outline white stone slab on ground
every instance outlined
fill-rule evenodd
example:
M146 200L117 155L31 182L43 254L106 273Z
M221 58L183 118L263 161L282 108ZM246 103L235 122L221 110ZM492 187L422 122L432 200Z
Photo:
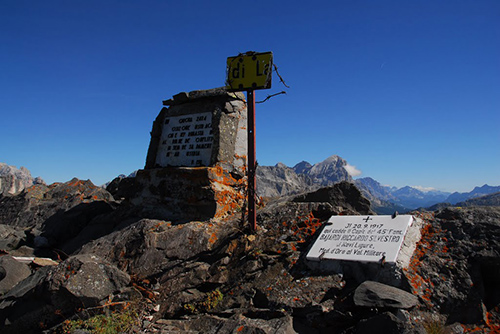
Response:
M395 263L409 227L413 221L412 215L399 215L395 217L383 215L384 216L332 216L306 256L307 260L313 261L330 260L343 260L365 262Z

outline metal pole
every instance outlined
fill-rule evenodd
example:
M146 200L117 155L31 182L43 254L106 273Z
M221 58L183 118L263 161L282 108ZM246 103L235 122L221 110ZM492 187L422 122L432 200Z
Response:
M256 165L255 133L255 98L253 90L247 90L248 110L247 120L248 136L247 140L248 144L248 221L250 225L252 231L256 231L256 207L255 203L256 193L255 179Z

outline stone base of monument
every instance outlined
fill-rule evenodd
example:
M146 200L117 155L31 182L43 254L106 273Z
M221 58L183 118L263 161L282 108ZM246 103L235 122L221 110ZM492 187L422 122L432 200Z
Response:
M397 217L385 216L370 216L366 218L362 216L336 216L332 217L308 252L306 263L310 269L323 273L343 275L360 283L369 280L405 289L409 287L408 282L404 275L404 271L409 267L411 258L421 237L421 228L424 223L421 219L406 215ZM340 218L344 220L336 224L335 220Z
M148 217L159 219L175 221L187 221L196 220L203 221L212 219L219 220L244 211L246 191L246 179L237 175L229 173L221 167L171 167L139 170L135 179L136 192L130 203L142 207Z
M244 206L247 182L247 109L243 93L229 92L222 87L214 89L179 93L172 98L163 102L163 107L153 123L145 168L137 173L132 203L146 209L148 217L166 220L179 221L220 219L241 213Z

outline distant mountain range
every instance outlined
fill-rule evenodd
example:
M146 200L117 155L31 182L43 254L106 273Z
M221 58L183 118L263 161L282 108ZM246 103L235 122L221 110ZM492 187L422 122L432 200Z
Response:
M343 181L353 182L352 178L344 167L348 165L344 159L334 155L321 162L313 165L305 161L303 161L291 168L280 162L274 166L258 166L256 171L257 185L257 192L259 196L268 197L276 197L300 193L313 190Z
M361 178L354 180L348 171L350 167L346 160L336 155L332 155L323 161L313 165L305 161L300 162L293 167L289 167L282 163L278 163L274 166L258 166L256 171L257 185L257 195L264 197L279 197L317 190L322 187L329 186L342 181L347 181L355 184L370 201L373 210L379 214L392 214L395 210L401 213L420 208L428 208L432 210L447 206L500 205L500 186L494 186L484 185L480 187L476 187L470 192L460 193L456 192L451 193L435 190L425 191L409 186L400 188L381 185L378 181L368 177ZM39 177L33 178L28 170L24 167L18 168L0 162L0 195L15 195L31 185L45 182ZM128 176L120 175L117 179L135 177L135 172ZM110 185L111 181L104 186Z
M468 200L477 198L495 193L500 192L500 186L490 186L486 184L480 187L476 187L470 192L466 193L462 193L454 192L447 198L445 202L448 202L452 204L458 204L459 202L463 202Z
M257 166L257 192L260 196L273 197L295 194L301 192L310 191L342 181L353 182L372 203L372 209L379 214L387 214L395 211L404 212L419 208L426 208L441 203L449 203L447 206L494 193L500 192L500 186L492 186L486 185L474 188L471 192L461 193L452 193L435 190L424 191L410 186L400 188L381 185L379 182L370 177L360 178L355 180L348 174L348 162L337 155L333 155L323 161L313 165L303 160L292 168L280 163L274 166ZM485 201L476 203L495 203L495 200Z

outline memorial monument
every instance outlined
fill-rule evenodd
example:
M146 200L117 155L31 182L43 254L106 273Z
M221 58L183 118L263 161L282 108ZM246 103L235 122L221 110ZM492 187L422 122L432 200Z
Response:
M410 215L395 215L393 216L332 216L324 227L320 234L309 250L306 257L310 268L350 275L361 281L369 279L396 286L404 285L402 271L407 268L417 243L421 239L420 228L422 222Z
M244 204L246 193L247 145L247 113L246 102L242 93L227 92L225 87L207 90L178 93L171 99L163 101L164 105L153 124L145 168L137 172L136 185L139 189L131 203L147 208L155 218L170 220L197 220L222 219L235 212L244 210Z

